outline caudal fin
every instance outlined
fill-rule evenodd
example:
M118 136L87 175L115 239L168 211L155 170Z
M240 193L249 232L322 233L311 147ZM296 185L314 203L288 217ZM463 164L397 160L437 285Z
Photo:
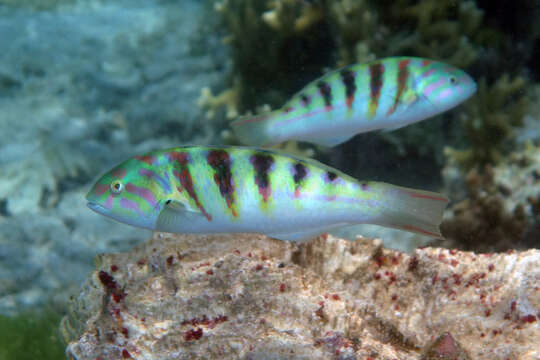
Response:
M383 199L380 216L377 220L378 225L395 228L432 237L436 238L443 239L439 226L442 221L443 213L449 200L442 194L433 192L413 189L387 184L380 184L382 188L378 189L383 193L381 197Z
M268 132L267 128L268 126L268 122L276 116L279 112L279 110L268 112L254 116L244 116L232 122L231 126L238 139L244 144L254 146L264 146L273 145L279 142L278 140L272 138Z

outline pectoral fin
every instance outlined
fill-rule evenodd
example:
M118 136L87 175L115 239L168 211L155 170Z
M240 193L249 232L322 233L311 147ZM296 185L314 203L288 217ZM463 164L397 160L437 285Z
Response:
M198 209L193 209L183 202L176 200L168 200L166 204L158 216L155 230L159 231L176 233L182 231L181 224L191 220L195 221L205 217Z

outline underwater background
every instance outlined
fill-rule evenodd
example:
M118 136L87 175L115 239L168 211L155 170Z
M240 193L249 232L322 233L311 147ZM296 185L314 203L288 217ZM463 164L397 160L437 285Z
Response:
M277 108L308 82L335 68L391 56L417 56L444 61L468 72L478 83L478 92L467 102L439 116L395 131L363 133L332 149L291 141L279 147L288 151L314 157L355 177L442 192L451 199L441 228L446 240L438 241L400 233L390 231L365 226L339 235L353 239L356 234L380 236L387 246L409 251L423 244L483 252L540 248L540 1L376 0L218 0L114 0L0 0L0 247L0 359L57 359L65 356L58 329L71 295L75 295L93 268L96 254L126 251L151 236L150 232L117 223L88 210L84 196L95 179L120 161L149 150L181 145L240 144L230 130L230 121L243 114Z

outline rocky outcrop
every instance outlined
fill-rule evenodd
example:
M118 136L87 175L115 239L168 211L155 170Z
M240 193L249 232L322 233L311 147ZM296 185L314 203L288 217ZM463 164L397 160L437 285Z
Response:
M355 243L325 235L304 244L288 243L256 235L185 236L157 233L153 238L130 252L100 256L96 270L73 303L70 315L61 324L68 344L67 353L71 359L215 359L507 359L534 359L540 356L537 344L540 334L540 250L496 254L479 254L436 248L418 249L411 255L383 248L380 240L358 238Z

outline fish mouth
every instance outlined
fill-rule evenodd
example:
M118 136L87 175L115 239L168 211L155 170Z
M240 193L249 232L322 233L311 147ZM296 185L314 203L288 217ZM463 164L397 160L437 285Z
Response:
M90 201L87 203L88 208L100 214L105 215L107 214L107 211L105 207L97 203Z

